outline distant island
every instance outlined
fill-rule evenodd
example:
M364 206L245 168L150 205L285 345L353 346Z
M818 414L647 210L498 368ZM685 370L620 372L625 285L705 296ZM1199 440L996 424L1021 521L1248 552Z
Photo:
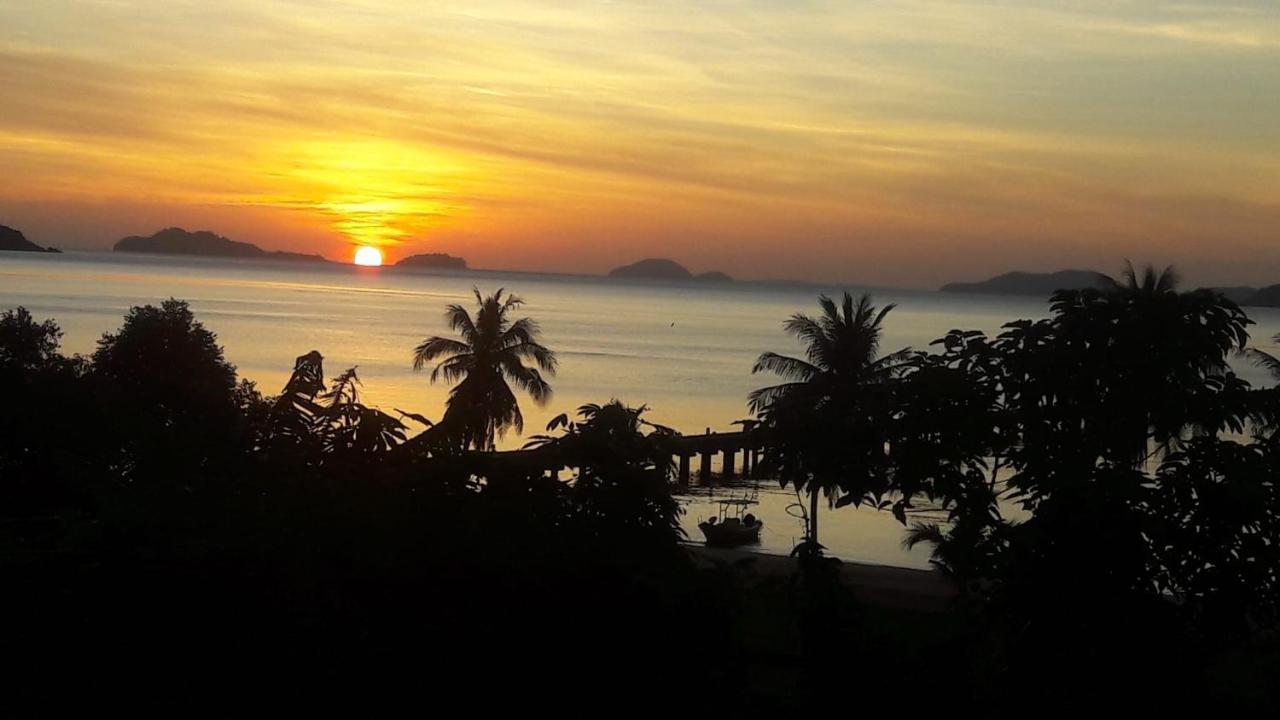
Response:
M0 251L44 252L53 253L60 253L61 251L52 247L44 248L26 239L23 233L11 227L0 225Z
M234 241L206 230L191 232L181 228L171 227L146 237L132 236L124 238L115 243L113 250L119 252L148 253L281 260L316 262L329 262L326 258L318 255L278 251L267 251L250 243Z
M714 283L731 283L735 280L732 277L725 273L717 271L711 271L694 275L693 280Z
M1256 288L1245 286L1228 286L1226 287L1211 287L1209 289L1219 293L1240 305L1254 305L1260 291Z
M1099 282L1104 276L1094 271L1078 270L1065 270L1051 273L1012 272L1003 274L984 281L967 283L949 283L940 288L941 292L1005 295L1022 295L1047 296L1058 290L1081 289L1098 286ZM1240 305L1245 306L1280 307L1280 283L1259 289L1247 286L1228 286L1206 288L1221 294Z
M408 256L395 263L394 267L443 269L464 270L469 269L465 259L442 253L427 253Z
M1269 307L1280 307L1280 284L1276 284L1256 290L1249 299L1241 304L1247 305Z
M695 275L678 263L672 260L663 258L650 258L616 268L609 272L608 277L628 279L694 280L699 281L723 283L732 282L733 278L722 272L707 272Z
M1098 286L1103 276L1098 272L1083 270L1065 270L1051 273L1010 272L979 282L959 282L946 284L940 288L941 292L1009 295L1049 295L1058 290L1071 289L1081 289Z

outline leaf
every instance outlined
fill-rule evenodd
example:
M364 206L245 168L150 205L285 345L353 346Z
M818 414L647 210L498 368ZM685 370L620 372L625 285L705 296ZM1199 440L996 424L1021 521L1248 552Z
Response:
M406 417L412 419L421 424L427 427L433 427L434 423L424 416L417 413L407 412L398 408L392 408L403 417Z

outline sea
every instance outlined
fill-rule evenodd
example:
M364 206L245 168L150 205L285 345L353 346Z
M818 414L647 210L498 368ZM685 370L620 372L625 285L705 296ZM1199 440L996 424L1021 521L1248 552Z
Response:
M522 397L525 432L502 437L501 448L518 448L559 413L573 414L580 405L617 399L649 408L646 418L689 434L738 431L735 421L748 417L747 393L776 379L751 373L760 352L800 353L802 348L783 331L783 321L796 312L816 313L818 295L870 292L878 305L895 304L885 323L882 350L927 349L932 341L955 327L996 333L1007 321L1048 315L1045 298L959 294L883 288L822 286L802 283L716 283L623 281L604 277L477 270L431 271L293 262L73 251L60 254L0 252L0 310L23 305L39 319L54 318L64 331L63 352L89 354L103 334L117 329L129 307L176 298L188 301L200 321L216 334L228 360L266 395L278 392L288 378L296 357L315 349L323 355L328 376L356 366L363 401L393 414L402 410L440 419L449 388L412 369L412 348L426 337L450 333L443 317L447 304L474 305L474 291L488 294L501 288L525 300L517 315L534 318L560 361L549 403L541 407ZM904 529L889 513L866 509L822 509L821 540L831 553L846 560L907 567L928 567L928 549L902 547ZM749 496L760 501L754 512L766 522L758 551L787 554L803 532L792 492L767 479L731 487L702 488L685 498L684 522L691 541L701 541L696 522L715 514L720 499ZM1275 353L1280 310L1249 307L1254 346ZM1255 384L1269 384L1266 374L1239 358L1236 371Z

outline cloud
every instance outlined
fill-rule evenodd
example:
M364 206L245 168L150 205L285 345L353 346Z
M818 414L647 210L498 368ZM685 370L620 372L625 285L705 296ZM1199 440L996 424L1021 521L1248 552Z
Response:
M167 204L277 212L299 226L329 228L319 242L419 243L430 237L506 244L512 261L536 261L538 243L575 250L564 255L603 265L649 236L698 238L712 254L731 246L761 272L774 266L788 237L806 233L831 238L850 261L867 253L904 266L884 273L919 273L897 251L933 249L955 236L1013 238L1081 231L1115 238L1151 226L1151 214L1132 195L1223 199L1225 204L1193 203L1161 231L1202 238L1216 216L1253 238L1253 208L1276 202L1280 161L1272 127L1280 109L1274 85L1279 17L1272 3L1197 4L1019 1L777 2L560 4L513 1L448 5L392 0L349 2L82 2L51 0L37 5L0 7L0 200L147 198ZM999 263L996 245L982 243L978 262ZM830 272L830 262L810 259L812 273Z

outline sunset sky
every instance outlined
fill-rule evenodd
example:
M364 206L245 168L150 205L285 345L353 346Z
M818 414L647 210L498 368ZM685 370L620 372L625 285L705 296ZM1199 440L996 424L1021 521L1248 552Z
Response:
M358 244L380 245L390 260L417 252L450 252L479 267L595 272L651 255L673 257L696 271L719 269L735 275L926 287L1016 269L1115 268L1125 259L1178 264L1194 283L1280 283L1280 2L1221 2L904 0L899 2L500 2L184 0L0 0L0 219L41 244L88 248L173 225L210 230L268 248L316 252L347 261Z

